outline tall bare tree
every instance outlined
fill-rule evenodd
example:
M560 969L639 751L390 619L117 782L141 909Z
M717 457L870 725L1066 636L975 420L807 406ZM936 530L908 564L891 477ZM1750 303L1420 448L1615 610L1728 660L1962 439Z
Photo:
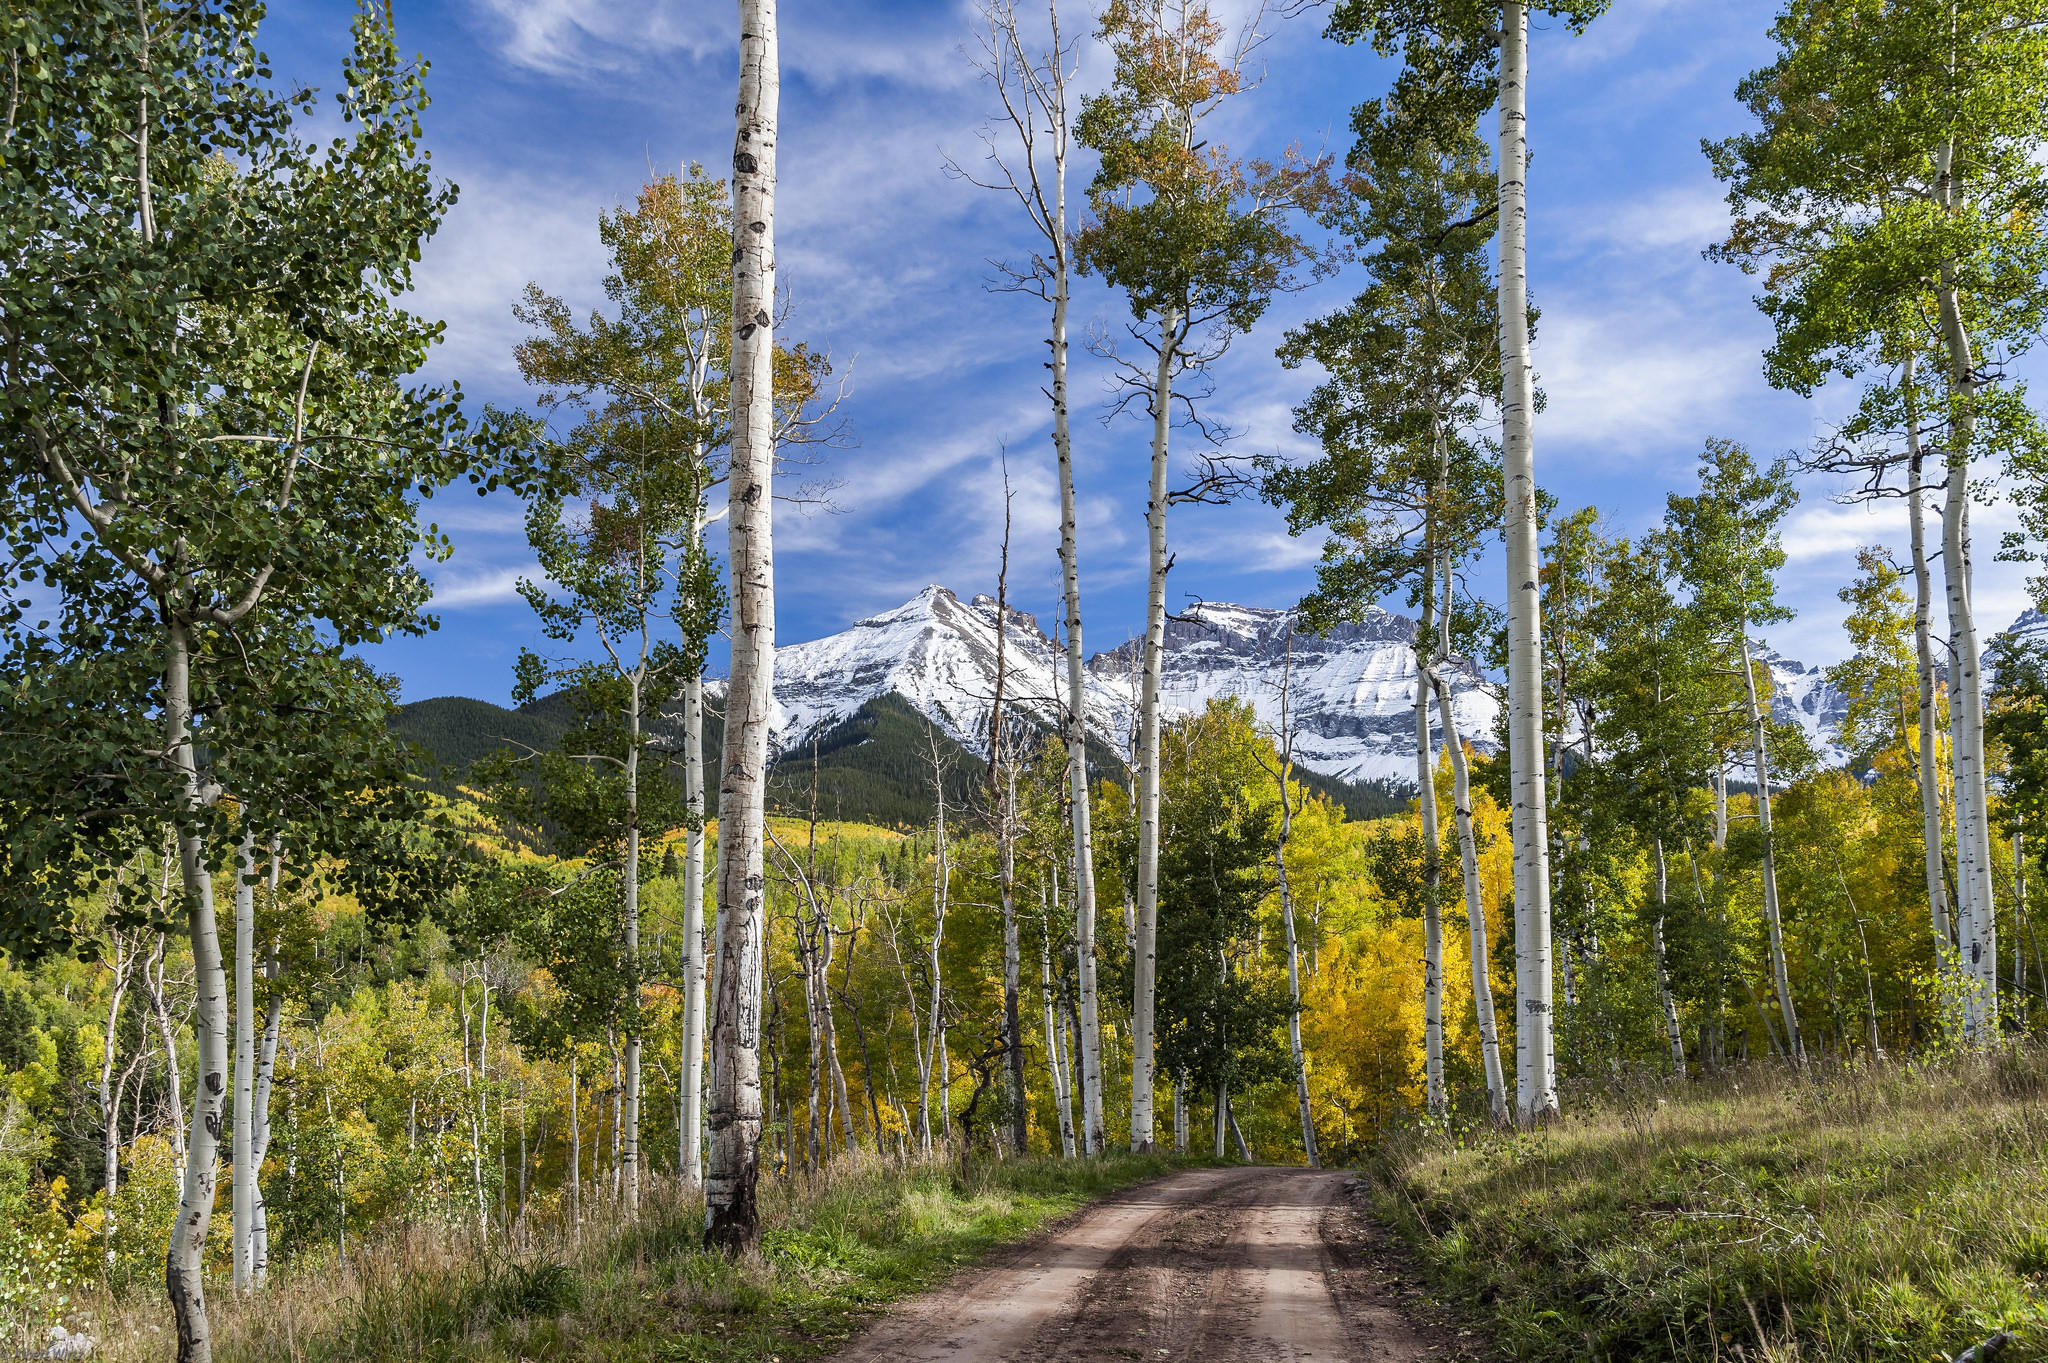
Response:
M732 602L730 683L727 691L720 787L717 874L719 897L716 996L712 1029L711 1150L706 1182L706 1245L734 1255L756 1249L760 1233L757 1193L762 1115L760 1069L762 978L765 939L764 802L769 730L773 709L774 590L771 529L775 435L773 317L775 274L773 227L779 85L776 0L739 0L740 67L733 166L732 414L728 483L728 557Z
M1046 27L1037 43L1027 37L1014 0L985 0L981 7L982 30L972 60L1002 104L1002 130L993 124L981 134L992 173L983 178L949 161L949 170L974 184L1008 193L1017 200L1043 244L1025 264L1002 264L1003 288L1036 297L1050 305L1048 388L1061 503L1060 555L1065 621L1066 700L1062 730L1067 745L1069 806L1077 916L1083 1147L1088 1154L1101 1151L1104 1142L1099 1015L1094 944L1096 911L1091 804L1086 755L1088 732L1078 561L1078 532L1068 394L1068 320L1073 259L1067 192L1070 133L1069 83L1075 69L1079 42L1062 37L1058 0L1046 0Z

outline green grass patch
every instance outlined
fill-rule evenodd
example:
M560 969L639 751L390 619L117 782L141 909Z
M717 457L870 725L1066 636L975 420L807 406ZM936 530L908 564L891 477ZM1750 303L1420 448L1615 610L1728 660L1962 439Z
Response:
M1760 1070L1691 1086L1651 1084L1533 1134L1419 1138L1389 1146L1379 1172L1379 1211L1415 1245L1439 1290L1470 1302L1511 1356L1528 1359L1763 1359L1798 1362L1944 1359L2003 1329L2019 1336L2004 1363L2048 1358L2048 1052L2031 1050L1979 1061L1812 1071L1799 1077Z
M1098 1161L1022 1160L972 1166L853 1164L813 1180L764 1186L762 1255L738 1263L701 1251L702 1201L657 1190L636 1221L554 1228L519 1250L450 1228L415 1228L353 1251L349 1264L301 1264L251 1302L216 1302L217 1357L226 1362L380 1363L417 1360L478 1363L555 1360L655 1361L742 1360L788 1363L834 1351L887 1303L920 1290L1119 1187L1190 1164L1170 1157L1115 1155ZM152 1356L166 1337L133 1316L107 1340L109 1359Z

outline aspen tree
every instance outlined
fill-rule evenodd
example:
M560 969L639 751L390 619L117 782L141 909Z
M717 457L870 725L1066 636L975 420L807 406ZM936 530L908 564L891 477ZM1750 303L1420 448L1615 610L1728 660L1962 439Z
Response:
M768 731L773 715L774 584L771 546L774 443L774 208L779 80L775 0L739 0L740 71L733 170L732 411L728 485L728 560L732 600L730 680L727 691L719 805L717 994L712 1027L713 1077L709 1119L712 1146L705 1184L707 1246L735 1256L758 1247L760 1231L757 1195L762 1117L760 1072L761 1018L766 921L763 833Z
M0 621L0 662L9 698L9 760L0 769L0 805L28 814L0 853L0 945L23 959L68 943L75 876L119 864L113 845L172 828L195 969L197 1056L179 1206L164 1265L181 1363L210 1359L213 1346L201 1276L230 1087L228 983L217 914L217 878L238 836L292 830L310 853L342 856L341 876L377 913L418 892L442 854L415 860L398 839L350 838L409 825L421 812L383 726L391 697L345 650L395 632L421 632L427 591L413 559L444 544L415 521L416 498L456 479L491 477L450 393L406 387L437 330L399 310L413 261L453 196L435 185L418 144L422 68L403 62L382 12L358 15L338 94L351 133L317 146L301 135L315 96L275 91L254 46L255 11L242 5L206 7L169 23L135 7L95 4L31 16L7 35L38 55L13 64L20 108L39 111L7 130L7 172L20 187L0 216L5 241L0 523L11 546L69 546L16 554L5 573L39 580L51 621L31 632L12 616Z
M1527 109L1529 12L1558 17L1576 34L1607 9L1609 0L1455 0L1425 7L1398 0L1338 0L1327 32L1342 41L1368 40L1382 55L1400 54L1405 65L1393 101L1439 121L1465 122L1493 105L1497 114L1498 303L1504 502L1507 555L1508 712L1517 968L1517 1108L1520 1121L1532 1125L1557 1111L1551 984L1549 873L1538 558L1538 499L1533 450L1535 400L1527 277Z
M2038 281L2048 262L2043 203L2048 201L2048 109L2037 96L2048 39L2048 5L2039 0L1791 0L1773 25L1778 60L1746 78L1736 91L1761 128L1705 148L1736 212L1731 235L1712 255L1766 275L1760 305L1773 319L1778 338L1765 360L1773 384L1801 392L1917 351L1938 371L1941 400L1921 405L1910 380L1870 395L1905 409L1903 424L1940 456L1945 472L1941 555L1949 622L1949 688L1957 863L1954 917L1968 993L1965 1027L1986 1044L1997 1031L1996 930L1980 639L1973 612L1971 512L1979 460L2000 455L2015 476L2021 505L2039 507L2048 443L2015 388L2002 380L2004 362L2033 342L2046 316Z
M1796 1063L1804 1060L1805 1050L1793 997L1785 947L1772 804L1769 716L1753 652L1753 627L1791 619L1791 612L1778 603L1773 576L1786 560L1778 528L1797 500L1784 459L1760 470L1744 447L1732 441L1710 440L1699 466L1700 493L1689 496L1673 494L1666 499L1668 540L1691 601L1727 666L1742 681L1744 713L1750 733L1750 763L1757 782L1757 815L1762 844L1762 893L1774 988L1788 1056Z
M1220 460L1205 459L1188 487L1171 488L1169 439L1178 413L1208 441L1225 433L1196 413L1186 376L1204 374L1232 340L1257 322L1275 293L1327 268L1289 224L1296 211L1313 208L1325 193L1323 165L1290 154L1276 164L1235 161L1209 143L1201 128L1224 100L1245 90L1248 58L1261 39L1262 7L1233 35L1202 0L1111 0L1098 26L1116 61L1111 87L1084 100L1075 138L1102 158L1088 195L1094 218L1076 240L1078 264L1123 291L1136 322L1128 331L1141 354L1115 355L1124 390L1113 411L1140 405L1152 424L1147 512L1148 584L1135 771L1138 839L1133 949L1131 1145L1149 1151L1154 1143L1155 1038L1160 820L1160 692L1166 616L1167 514L1172 504L1226 499L1244 479Z
M987 0L979 12L984 26L974 63L1002 104L1002 132L991 126L982 136L992 173L985 178L949 162L950 171L979 186L1001 190L1016 198L1043 244L1024 265L1003 264L1004 289L1028 294L1050 305L1048 395L1060 493L1060 557L1064 614L1065 698L1061 728L1067 751L1068 814L1077 910L1077 957L1082 1033L1080 1049L1084 1150L1092 1155L1105 1148L1095 936L1097 914L1090 782L1087 768L1088 714L1078 558L1078 531L1068 388L1070 292L1075 262L1067 193L1071 130L1069 85L1078 60L1079 42L1063 40L1058 0L1047 0L1042 46L1026 39L1014 0Z
M1456 611L1454 599L1439 599L1438 581L1472 556L1500 513L1495 474L1483 425L1500 388L1494 291L1485 252L1495 188L1484 145L1469 127L1423 121L1374 100L1357 109L1345 191L1321 216L1362 250L1371 284L1343 310L1290 332L1279 356L1291 368L1313 359L1330 374L1295 411L1295 428L1318 439L1322 456L1300 467L1265 460L1264 495L1286 508L1291 532L1330 527L1315 590L1302 604L1311 628L1357 618L1387 595L1402 591L1415 609L1415 784L1421 833L1426 1103L1433 1116L1449 1112L1444 1070L1442 870L1430 707L1435 669L1476 623L1472 615L1439 628L1438 609ZM1440 702L1438 724L1450 724Z

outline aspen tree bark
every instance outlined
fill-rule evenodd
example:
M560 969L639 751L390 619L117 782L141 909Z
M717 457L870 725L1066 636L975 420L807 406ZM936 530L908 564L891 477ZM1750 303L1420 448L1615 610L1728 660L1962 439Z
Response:
M629 1015L633 1022L626 1035L622 1060L621 1177L627 1217L637 1217L640 1204L640 1131L642 1043L640 1023L640 895L641 830L639 812L639 749L644 705L643 686L647 652L644 622L641 662L628 677L629 688L628 741L625 760L626 833L623 930L629 985L633 993ZM485 1006L488 1010L488 987L486 983Z
M1974 617L1969 478L1975 422L1974 405L1981 382L1961 305L1958 269L1952 258L1941 261L1936 289L1942 334L1947 351L1946 377L1953 416L1950 431L1942 554L1950 630L1951 748L1954 786L1961 957L1973 985L1969 1011L1974 1039L1985 1044L1996 1038L1998 1027L1997 946L1985 746L1980 638ZM1953 141L1940 147L1937 157L1937 205L1944 213L1954 212Z
M703 752L704 697L702 676L692 676L685 684L684 708L685 792L691 826L686 835L683 920L684 1015L680 1089L679 1165L684 1186L694 1190L702 1184L702 1105L706 975L705 930L703 918L705 853L705 790ZM701 537L701 523L692 532Z
M941 1088L940 1139L944 1136L950 1117L949 1079L942 1011L943 1000L941 946L948 907L950 866L945 820L947 806L944 792L943 771L934 729L928 732L936 800L933 903L934 919L927 962L930 982L925 1047L920 1057L919 1123L922 1152L927 1157L933 1153L934 1141L930 1109L932 1084L935 1077Z
M1068 124L1058 46L1057 5L1049 5L1054 28L1052 93L1054 212L1050 215L1053 298L1050 345L1053 431L1060 490L1062 591L1066 620L1065 653L1068 701L1065 720L1068 767L1069 806L1076 901L1077 962L1081 1020L1080 1065L1084 1151L1092 1155L1104 1150L1105 1138L1095 944L1097 903L1093 858L1091 797L1087 763L1087 702L1078 565L1077 514L1068 393L1069 350L1068 325L1072 265L1067 216L1067 174Z
M1754 769L1758 780L1757 805L1762 848L1763 905L1771 953L1775 992L1787 1040L1787 1053L1795 1064L1804 1061L1804 1043L1791 992L1776 874L1775 843L1765 722L1754 672L1745 612L1739 631L1739 658L1745 680Z
M1297 934L1291 891L1287 874L1287 845L1291 835L1292 811L1291 797L1285 791L1285 779L1283 774L1283 804L1281 828L1276 845L1275 862L1286 944L1290 1001L1289 1039L1306 1163L1311 1168L1320 1168L1319 1155L1301 1026L1301 983ZM1177 1117L1177 1150L1184 1148ZM1179 1103L1180 1085L1176 1085L1176 1099Z
M829 973L834 952L835 937L829 916L829 898L824 902L826 916L822 925L823 931L819 953L819 977L818 992L823 1046L833 1098L841 1118L842 1149L850 1153L857 1145L857 1134L847 1081L837 1051L836 1024L829 983Z
M166 979L169 935L158 933L150 958L144 965L142 977L165 1056L165 1078L168 1108L175 1118L168 1125L181 1186L188 1157L185 1130L178 1120L184 1112L182 1093L182 1077L178 1061L175 1028L171 1020ZM178 845L174 834L165 848L167 861L178 856Z
M1004 937L1004 1007L1009 1046L1008 1066L1009 1072L1013 1146L1019 1155L1026 1153L1028 1142L1028 1110L1026 1106L1025 1055L1021 1025L1021 947L1014 895L1014 848L1007 830L1000 847L1001 896ZM1016 803L1015 772L1009 772L1003 817L1007 829Z
M1051 969L1049 907L1043 900L1044 890L1041 886L1043 931L1041 935L1041 987L1043 1002L1043 1029L1049 1086L1059 1127L1063 1157L1071 1159L1078 1153L1069 1081L1066 1070L1071 1064L1071 1057L1063 1067Z
M102 1124L103 1184L109 1204L119 1190L119 1120L121 1093L114 1076L119 1047L118 1027L121 1007L135 966L135 948L139 943L139 935L133 943L121 931L110 932L113 948L109 1001L102 1033L102 1051L98 1093Z
M263 975L269 986L263 1030L259 1042L252 1103L252 1147L250 1157L252 1196L250 1240L252 1285L260 1289L267 1279L268 1253L267 1203L260 1175L271 1140L270 1106L274 1084L276 1056L280 1037L283 1001L279 987L282 971L277 938L272 936ZM275 911L281 874L279 841L272 837L268 886L271 906Z
M211 1363L212 1341L202 1282L203 1257L217 1189L217 1159L229 1076L227 980L218 933L213 879L201 838L186 826L175 833L186 893L188 926L195 971L195 1028L199 1073L193 1094L180 1200L166 1256L166 1286L175 1317L178 1363ZM183 622L174 618L168 629L164 697L166 742L185 812L195 816L216 794L202 789L195 758L192 724L189 635Z
M1426 1109L1435 1118L1448 1115L1448 1098L1444 1079L1443 968L1440 837L1434 780L1434 753L1428 715L1431 691L1426 679L1431 670L1430 651L1436 647L1433 590L1425 590L1414 642L1417 681L1413 711L1417 748L1417 790L1421 845L1425 944L1424 1011ZM1425 547L1426 574L1433 589L1435 574L1434 548Z
M1290 616L1283 665L1280 726L1280 766L1276 776L1282 811L1275 844L1274 863L1286 945L1290 1009L1288 1019L1289 1041L1306 1165L1312 1169L1320 1166L1301 1025L1301 987L1298 944L1287 857L1294 813L1290 787L1292 760L1291 670L1293 622ZM1175 1077L1175 1150L1185 1150L1184 1077Z
M1183 319L1169 307L1160 316L1158 360L1151 395L1153 421L1150 490L1147 514L1149 564L1147 612L1140 705L1140 741L1138 781L1138 876L1134 952L1134 990L1132 1030L1131 1149L1150 1153L1154 1142L1154 1008L1156 992L1161 736L1160 692L1163 663L1167 563L1165 529L1167 505L1168 441L1173 364Z
M1489 930L1482 903L1476 846L1472 821L1469 770L1453 707L1453 693L1440 671L1433 679L1452 768L1454 809L1458 834L1468 930L1475 1013L1492 1119L1497 1126L1506 1126L1510 1119L1509 1101L1503 1071L1491 977Z
M1665 944L1664 928L1668 898L1668 865L1662 838L1656 838L1654 844L1656 914L1652 922L1652 943L1660 1004L1664 1017L1668 1047L1675 1077L1682 1080L1687 1077L1687 1066L1679 1018L1670 983Z
M247 810L243 813L245 825L235 853L234 1023L235 1041L233 1078L231 1180L232 1279L237 1294L250 1290L253 1269L253 1216L254 1182L252 1167L255 1042L254 1013L254 832L246 826Z
M1725 848L1729 826L1727 790L1727 772L1725 756L1716 772L1714 793L1715 807L1715 822L1712 846L1717 851Z
M731 662L721 765L717 998L712 1029L714 1076L710 1105L711 1153L706 1181L706 1245L735 1256L759 1244L757 1190L762 1119L760 1071L762 975L765 945L764 802L768 733L773 710L774 593L771 530L774 441L772 316L775 281L773 226L779 81L775 0L739 0L740 70L733 177L732 410L728 484L729 565L732 585Z
M1546 775L1545 771L1536 480L1533 453L1534 388L1528 325L1527 254L1527 12L1520 0L1503 0L1499 80L1499 305L1502 369L1502 443L1506 514L1509 749L1516 927L1517 1105L1520 1122L1530 1126L1557 1112L1553 1039Z
M260 1289L267 1280L268 1253L267 1201L260 1176L271 1139L270 1103L274 1084L275 1062L281 1027L282 1000L276 988L281 970L274 947L264 973L272 988L266 1007L265 1025L259 1045L252 1109L252 1144L250 1162L252 1197L250 1237L252 1286Z
M1909 527L1915 592L1915 619L1916 677L1919 702L1917 772L1921 810L1926 883L1935 942L1937 971L1946 971L1953 958L1954 939L1947 894L1940 774L1938 766L1939 732L1936 677L1931 630L1932 589L1925 542L1923 460L1914 383L1914 359L1909 355L1904 365L1903 386L1907 398L1908 488Z
M582 1178L579 1077L580 1057L572 1046L570 1061L570 1112L569 1116L571 1208L573 1224L580 1227Z

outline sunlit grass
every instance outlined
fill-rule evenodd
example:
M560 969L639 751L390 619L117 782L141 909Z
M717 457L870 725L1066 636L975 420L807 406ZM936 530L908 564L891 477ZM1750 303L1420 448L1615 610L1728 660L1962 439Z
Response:
M1990 1058L1925 1065L1817 1067L1803 1077L1759 1069L1691 1086L1640 1085L1530 1136L1415 1139L1389 1149L1381 1178L1380 1208L1420 1249L1440 1292L1475 1304L1512 1356L1535 1359L1931 1360L1951 1356L2002 1329L2019 1336L2005 1361L2048 1358L2048 1055L2034 1048Z
M413 1360L513 1363L517 1360L795 1360L831 1351L881 1308L1117 1187L1177 1166L1169 1158L1116 1155L1097 1161L1022 1160L900 1167L868 1157L841 1162L820 1178L763 1185L763 1255L737 1263L701 1251L702 1201L669 1188L656 1188L632 1223L613 1209L588 1218L580 1230L559 1224L530 1228L524 1246L508 1247L502 1236L435 1225L393 1230L335 1262L331 1253L310 1255L286 1268L261 1295L239 1302L213 1283L216 1357L227 1363L380 1363ZM168 1315L145 1300L105 1314L104 1356L118 1363L166 1356Z

